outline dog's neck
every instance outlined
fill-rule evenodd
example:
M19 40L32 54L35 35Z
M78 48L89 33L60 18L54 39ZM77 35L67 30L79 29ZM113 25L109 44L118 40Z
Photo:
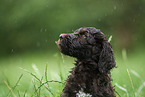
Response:
M77 66L83 64L84 65L85 64L90 65L94 65L98 63L96 62L90 58L86 58L88 59L77 59L75 65Z
M78 59L76 60L75 65L76 67L81 66L86 67L84 68L89 68L90 71L91 69L91 73L93 71L97 73L95 74L98 74L101 75L99 74L103 75L101 74L106 75L110 75L110 71L104 73L100 72L98 65L98 61L94 61L94 60L90 58L91 59L87 58L86 60L84 59Z

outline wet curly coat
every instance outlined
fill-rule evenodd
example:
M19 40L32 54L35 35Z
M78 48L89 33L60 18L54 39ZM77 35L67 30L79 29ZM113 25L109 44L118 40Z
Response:
M115 97L114 89L111 83L110 70L116 66L116 64L114 58L113 51L110 44L107 40L105 36L100 30L93 27L83 27L79 29L70 34L61 34L57 44L59 49L63 54L71 56L77 58L75 65L65 84L65 86L61 95L61 97L76 97L77 93L79 93L79 91L81 91L85 93L89 93L93 97Z

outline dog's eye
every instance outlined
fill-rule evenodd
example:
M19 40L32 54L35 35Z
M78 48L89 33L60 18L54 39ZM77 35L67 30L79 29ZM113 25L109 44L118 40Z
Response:
M86 35L82 35L83 38L86 38Z
M78 33L83 34L88 33L88 30L84 30L83 32L83 30Z

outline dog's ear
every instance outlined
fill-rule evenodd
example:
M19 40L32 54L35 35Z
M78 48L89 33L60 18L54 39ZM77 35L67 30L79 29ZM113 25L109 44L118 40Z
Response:
M112 68L116 66L115 59L114 58L113 51L109 42L103 42L102 46L102 50L99 57L98 68L99 66L99 72L104 73L109 73L109 72Z

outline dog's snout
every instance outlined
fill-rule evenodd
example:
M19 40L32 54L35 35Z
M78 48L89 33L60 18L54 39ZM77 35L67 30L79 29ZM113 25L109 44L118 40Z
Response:
M63 39L66 35L67 34L62 34L58 37L61 39Z
M63 39L67 37L72 38L72 39L76 37L75 36L74 34L62 34L58 37L61 39Z

